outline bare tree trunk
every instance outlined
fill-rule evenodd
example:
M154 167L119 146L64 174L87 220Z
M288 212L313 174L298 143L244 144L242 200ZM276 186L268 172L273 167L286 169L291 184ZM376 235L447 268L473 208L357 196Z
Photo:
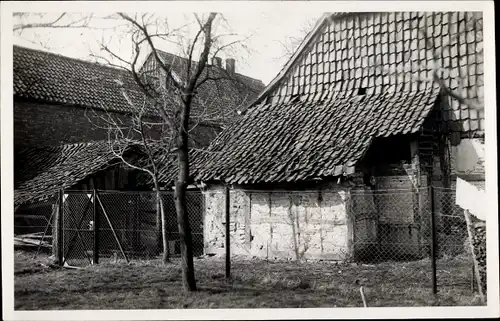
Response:
M175 190L175 203L177 215L181 253L181 262L183 286L185 291L196 291L196 284L194 272L193 253L192 238L186 203L186 191L189 172L188 148L187 143L183 145L183 142L187 142L187 134L184 130L180 135L181 145L178 152L179 168L179 175Z
M161 205L159 201L158 191L156 194L156 226L156 238L157 250L159 251L155 251L155 255L158 255L159 253L162 249L162 230L161 209Z
M158 197L159 201L160 214L161 218L162 238L163 242L163 249L162 262L165 263L170 262L170 256L169 239L168 235L166 218L163 199L161 197L161 193L157 192Z
M162 262L165 263L169 262L170 258L168 243L167 231L165 214L163 201L161 197L161 193L159 189L159 185L156 178L154 178L154 182L156 193L156 219L157 225L161 231L157 231L158 247L161 243L162 251Z

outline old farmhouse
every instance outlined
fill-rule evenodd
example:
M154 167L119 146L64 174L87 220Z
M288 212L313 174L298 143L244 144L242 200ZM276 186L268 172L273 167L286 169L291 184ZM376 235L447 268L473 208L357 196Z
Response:
M14 46L14 145L16 170L15 182L15 204L17 205L52 195L57 189L74 187L76 189L89 188L87 182L80 185L75 185L110 162L110 156L103 143L108 140L108 130L99 124L101 115L110 114L126 123L129 114L134 112L122 93L124 87L132 100L142 101L143 94L130 73L124 70L46 52ZM192 136L193 144L202 147L208 144L228 121L232 120L236 114L236 108L255 98L264 85L259 81L234 72L234 59L230 59L228 65L235 80L213 81L209 81L200 88L200 94L194 108L194 115L198 116L197 112L216 116L206 117L196 123L196 128ZM131 189L136 187L136 183L124 177L122 181L95 182L97 188L106 189ZM162 58L179 71L186 59L161 51ZM150 133L153 137L162 135L162 128L157 128ZM216 59L214 70L223 70L220 59ZM150 65L151 58L147 58L145 65ZM157 78L167 78L160 73ZM158 117L151 113L151 119ZM58 166L62 166L66 170L61 170Z
M55 204L54 200L59 190L119 190L124 191L151 190L151 186L141 173L123 165L110 150L108 131L102 120L109 116L126 124L131 121L130 115L136 112L126 98L141 103L144 99L143 92L130 73L126 70L62 56L53 53L14 46L13 54L14 94L14 140L15 180L16 234L43 230ZM206 147L222 128L237 116L236 111L256 97L264 86L262 82L235 72L235 59L228 59L224 69L220 58L216 58L208 68L212 73L226 75L225 79L205 82L200 88L193 106L193 118L192 145L201 148ZM140 75L149 77L165 86L168 80L163 70L155 70L151 54L145 61ZM172 68L174 76L183 77L182 68L187 63L185 59L169 53L158 51L163 61ZM141 159L141 149L137 146L127 146L126 158ZM165 135L164 126L155 126L147 134L157 140ZM146 118L153 123L160 118L152 109ZM75 199L81 211L90 200ZM154 214L154 206L145 201L136 208L149 208ZM116 203L121 200L109 200Z
M471 152L484 140L484 114L482 109L465 103L469 100L483 102L483 43L481 14L462 12L436 12L368 13L325 13L278 75L248 107L241 110L242 118L221 133L211 144L207 153L196 155L192 168L194 181L205 183L205 252L210 253L224 253L224 185L231 185L231 251L236 254L270 257L344 259L351 257L376 240L379 252L393 246L398 255L418 255L426 251L424 238L427 232L422 228L428 221L428 185L451 187L457 174L479 182L484 181L483 158ZM449 89L466 99L461 101L452 96ZM437 68L442 87L432 75ZM387 191L407 191L399 195ZM384 229L383 240L377 234Z

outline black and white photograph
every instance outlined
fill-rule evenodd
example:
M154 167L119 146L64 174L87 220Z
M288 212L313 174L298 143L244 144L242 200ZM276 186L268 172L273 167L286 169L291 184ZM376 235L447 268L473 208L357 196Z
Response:
M21 2L2 3L2 85L2 289L5 320L111 320L336 318L340 317L499 316L498 222L495 58L493 2L296 1L99 1ZM371 308L397 308L397 314L392 314Z

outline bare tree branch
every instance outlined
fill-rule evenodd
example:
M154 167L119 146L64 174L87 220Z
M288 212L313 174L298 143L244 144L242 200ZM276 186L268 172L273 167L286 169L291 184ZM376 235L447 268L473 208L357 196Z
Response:
M86 28L88 27L93 15L91 14L87 17L82 18L62 24L58 24L64 17L68 17L66 12L60 15L54 20L46 22L21 23L16 24L12 27L14 32L19 32L26 29L47 28ZM15 13L14 16L20 18L30 15L27 13Z

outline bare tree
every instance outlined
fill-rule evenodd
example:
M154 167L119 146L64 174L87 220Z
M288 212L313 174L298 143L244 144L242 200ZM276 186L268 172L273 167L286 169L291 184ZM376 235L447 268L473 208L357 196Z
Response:
M100 48L108 57L99 56L108 63L129 70L145 97L144 109L151 108L160 116L162 125L167 129L161 147L164 154L174 154L176 158L178 173L175 185L174 196L181 249L183 284L186 291L196 291L196 283L194 273L192 237L187 208L186 190L190 179L189 157L191 132L203 122L215 122L227 117L228 110L213 111L210 107L212 100L219 98L203 96L203 85L208 82L235 81L230 72L222 72L209 63L211 57L215 57L222 51L242 44L242 39L223 40L223 36L236 36L233 34L217 33L216 29L225 22L222 16L212 12L205 17L194 14L194 24L171 28L168 23L151 14L133 15L119 12L116 16L129 24L130 29L126 31L131 40L133 51L132 59L126 59L103 43ZM171 62L157 46L162 42L174 43L181 49L185 58L179 59L174 57ZM149 175L155 178L158 164L154 165L155 161L154 157L149 157L151 168ZM141 54L149 51L149 57L144 65L139 63ZM113 141L121 141L126 134L120 131ZM190 37L186 30L194 26L195 30ZM146 154L155 155L155 150L146 148ZM138 103L129 98L130 104L137 109ZM142 146L147 147L147 141L143 141ZM120 61L119 66L112 61ZM141 124L140 120L135 123ZM195 104L197 109L193 110Z
M161 215L162 235L164 252L163 261L168 260L168 250L165 223L165 212L160 196L159 167L170 161L170 155L176 159L177 176L174 194L181 250L183 285L186 291L196 291L196 284L194 272L192 238L186 203L186 191L190 178L189 155L191 134L199 125L207 123L217 123L230 117L235 110L219 110L214 112L213 101L218 98L218 92L205 93L204 86L213 82L218 89L224 86L221 82L228 81L238 82L234 75L209 63L210 59L232 50L232 56L236 51L236 46L245 49L244 42L245 38L233 33L223 31L227 22L222 15L215 13L191 16L192 22L173 29L165 17L149 13L143 14L116 13L103 18L118 23L114 32L121 41L127 39L131 45L131 55L124 54L124 45L115 48L102 38L100 45L101 53L93 56L107 64L127 71L139 89L140 95L121 79L115 79L122 89L123 94L132 110L124 122L110 113L98 114L92 109L94 126L100 126L107 129L110 149L125 165L148 174L157 192L157 207ZM64 28L62 22L66 14L44 22L25 22L15 27L18 32L30 28ZM181 51L184 57L180 60L169 61L159 49L164 44L172 44ZM127 151L132 148L138 148L145 157L141 160L128 157ZM87 23L87 20L65 24L69 28L75 28ZM149 58L145 64L141 61L146 54Z

